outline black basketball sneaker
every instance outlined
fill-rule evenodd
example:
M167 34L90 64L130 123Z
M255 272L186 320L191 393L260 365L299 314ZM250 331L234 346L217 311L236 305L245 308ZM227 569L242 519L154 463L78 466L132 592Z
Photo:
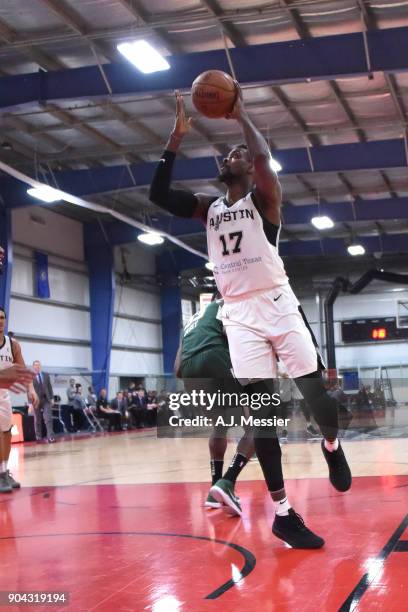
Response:
M335 489L341 492L344 492L350 489L352 482L352 475L342 448L340 442L337 450L329 452L324 445L324 440L322 440L321 445L323 454L328 465L329 471L329 478L331 483Z
M293 548L304 549L317 549L323 547L325 541L320 537L307 528L302 517L295 512L293 508L290 508L287 516L276 515L272 528L273 534L288 544Z

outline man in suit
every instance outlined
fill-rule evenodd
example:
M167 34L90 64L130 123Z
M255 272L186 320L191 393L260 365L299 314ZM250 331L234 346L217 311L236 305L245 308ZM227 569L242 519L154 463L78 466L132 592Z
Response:
M42 419L44 419L47 433L47 439L49 443L55 442L52 421L52 407L54 395L49 374L42 372L40 361L37 360L33 362L33 368L35 373L34 384L34 388L39 399L39 403L34 409L34 416L35 432L37 441L42 441Z
M111 402L111 408L121 414L122 422L122 427L125 423L128 429L132 429L131 416L128 410L128 403L126 399L125 401L124 395L122 391L118 391L115 398Z
M148 404L145 392L143 388L139 388L138 390L133 392L130 402L129 412L131 413L133 423L136 428L140 428L146 424L147 420L147 404Z
M122 391L118 391L115 398L111 401L111 408L119 412L124 416L126 408L126 404L124 400L123 393Z

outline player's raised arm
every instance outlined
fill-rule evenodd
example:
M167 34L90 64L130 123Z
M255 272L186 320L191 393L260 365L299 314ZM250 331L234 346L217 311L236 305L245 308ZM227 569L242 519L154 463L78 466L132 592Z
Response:
M176 114L175 123L164 151L156 169L150 188L149 199L156 205L177 216L188 218L199 218L205 222L209 205L216 198L202 194L194 194L188 191L182 190L176 190L170 188L175 157L183 139L189 132L191 128L191 118L187 118L183 97L176 91Z
M241 95L239 95L232 111L227 118L235 118L241 127L248 150L254 166L254 175L256 188L255 193L257 202L262 212L269 221L276 225L280 225L280 212L282 196L281 188L277 174L272 168L271 163L272 158L270 152L267 142L251 120L245 108Z

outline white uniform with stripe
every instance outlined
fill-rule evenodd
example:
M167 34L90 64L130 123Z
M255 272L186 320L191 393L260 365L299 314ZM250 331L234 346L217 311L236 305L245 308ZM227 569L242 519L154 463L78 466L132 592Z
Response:
M9 392L5 389L0 389L0 431L4 432L9 431L12 425L12 405ZM6 334L3 343L0 347L0 370L6 369L12 366L14 362L14 358L10 339Z
M285 364L289 375L294 378L314 372L317 368L317 353L310 333L299 311L299 303L290 286L278 248L280 227L273 225L257 210L253 193L249 193L229 207L225 198L221 197L211 204L207 218L207 239L209 259L214 265L214 275L218 289L225 300L221 315L226 329L235 376L240 379L263 379L276 377L276 353Z

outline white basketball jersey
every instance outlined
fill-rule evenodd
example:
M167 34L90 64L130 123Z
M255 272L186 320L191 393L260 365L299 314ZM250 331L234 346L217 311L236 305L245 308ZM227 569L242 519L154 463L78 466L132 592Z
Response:
M9 337L5 335L3 344L0 347L0 370L6 369L12 366L14 362L14 358L11 345L11 341ZM10 400L8 391L4 389L0 389L0 403L9 402Z
M271 289L275 287L288 284L288 278L286 274L283 262L278 252L278 244L280 227L275 226L263 217L256 208L251 192L244 197L228 207L226 199L222 197L213 202L208 210L207 223L207 239L209 260L214 264L214 276L219 291L224 298L238 298L248 293Z

